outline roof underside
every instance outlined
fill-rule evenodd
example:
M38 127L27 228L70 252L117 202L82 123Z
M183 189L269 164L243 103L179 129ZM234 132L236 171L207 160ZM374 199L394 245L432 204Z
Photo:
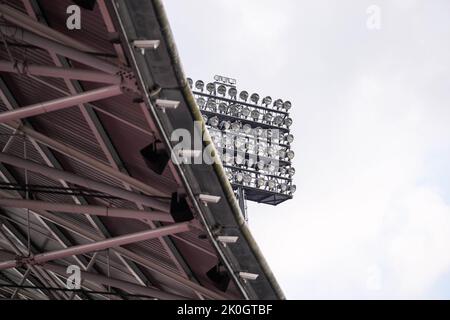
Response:
M183 76L160 1L97 1L93 10L81 10L81 30L68 30L66 26L67 8L73 1L27 0L1 3L0 100L0 247L0 297L31 299L178 299L277 299L283 296L246 228L239 219L237 206L221 176L220 167L203 164L178 166L169 161L161 175L151 171L140 151L156 140L161 141L169 154L172 146L168 138L174 128L185 128L193 133L193 121L199 116L183 83ZM194 219L189 222L174 222L169 209L170 198L173 192L185 194ZM39 109L38 113L20 114L15 111L57 99L71 99L85 92L96 96L50 112L48 107ZM66 289L66 275L57 268L77 264L82 271L82 290L75 294L54 288ZM154 107L154 97L149 94L157 87L161 88L156 98L180 101L179 108L164 113ZM137 39L160 40L159 48L144 55L130 46L130 42ZM224 292L206 273L216 266L232 280ZM197 199L200 193L221 196L220 203L206 206ZM226 246L218 243L215 236L219 235L238 235L238 243ZM237 276L240 271L259 274L255 281L244 281ZM132 239L112 246L112 240L124 235L137 235ZM48 260L42 253L61 252L56 259ZM3 268L2 261L16 261L13 267ZM109 210L108 216L86 211ZM71 74L71 70L84 72L84 78ZM42 66L46 73L34 70L31 66ZM84 210L75 213L71 205L77 205ZM112 217L114 208L119 209L120 217ZM71 50L67 55L60 51L61 47ZM97 80L106 75L108 83ZM102 96L98 91L105 88L106 94ZM54 45L44 44L47 39ZM69 251L75 247L82 251ZM144 211L148 218L141 217Z

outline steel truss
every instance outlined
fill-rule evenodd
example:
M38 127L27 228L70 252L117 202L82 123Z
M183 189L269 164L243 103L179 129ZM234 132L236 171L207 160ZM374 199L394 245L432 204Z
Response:
M200 298L224 299L226 295L207 288L199 284L170 239L165 236L188 231L193 225L186 223L176 223L163 226L155 221L172 223L168 203L155 198L155 196L166 196L182 185L178 179L177 186L170 186L167 180L155 176L155 184L161 184L156 188L144 183L128 175L106 132L101 125L91 102L120 95L126 92L140 93L134 84L133 77L126 65L122 47L118 44L113 45L121 63L115 64L103 60L92 54L95 50L47 26L44 21L37 22L37 16L42 16L37 0L23 0L28 16L4 4L0 4L0 12L5 20L13 24L9 26L1 25L0 32L7 38L47 50L56 66L28 64L24 61L0 61L0 72L18 73L40 81L39 76L62 78L68 89L64 97L20 108L4 82L0 78L0 97L9 110L0 114L0 125L16 133L24 134L38 152L47 165L43 165L8 154L6 149L15 137L12 136L0 154L0 162L38 173L57 181L64 187L69 187L69 183L95 190L134 203L138 209L124 209L89 205L82 196L72 196L74 204L65 204L25 199L22 193L14 191L16 198L5 197L0 199L0 207L27 208L61 245L62 249L50 252L39 252L35 247L31 256L24 258L25 241L17 239L11 240L9 235L2 231L12 253L19 258L1 262L0 269L14 268L23 277L10 297L34 295L32 290L19 288L25 283L40 287L58 287L64 283L56 274L65 276L65 269L48 261L72 256L83 269L84 287L93 291L92 283L103 288L110 286L129 292L139 293L160 299L176 299L185 297L165 292L151 285L152 281L139 268L146 268L166 278L167 284L176 283L191 290ZM45 135L33 129L27 118L67 108L77 105L108 161L108 165ZM87 253L110 248L140 284L128 283L90 271L96 264L95 255L89 263L83 255ZM121 246L127 244L155 238L159 240L177 267L180 274L167 269ZM114 187L105 183L78 176L64 170L53 155L53 150L90 167L121 182L124 188ZM147 221L150 230L111 238L97 216L140 219ZM84 214L97 231L95 234L49 211ZM116 32L104 0L99 0L98 4L108 31ZM74 246L65 236L63 230L75 233L90 241L87 245ZM147 134L159 137L146 105L141 102L140 107L151 130ZM54 292L38 289L40 293L51 299L71 299L75 296L62 292ZM102 88L88 91L82 90L78 80L103 83L108 85ZM16 178L1 164L0 175L5 183L16 183ZM96 70L71 68L67 59L73 60ZM21 232L12 230L13 225L0 217L4 223L3 227L14 235ZM171 173L176 173L174 165L169 163ZM23 266L28 267L24 272L20 271ZM77 292L79 298L87 297Z

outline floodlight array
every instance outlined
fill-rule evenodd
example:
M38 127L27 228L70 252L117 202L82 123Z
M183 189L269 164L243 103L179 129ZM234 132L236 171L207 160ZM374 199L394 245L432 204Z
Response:
M292 181L295 170L292 165L292 161L295 155L291 147L295 137L289 131L293 121L289 116L291 102L280 99L273 100L269 95L263 98L257 93L250 94L246 91L238 91L234 85L227 84L216 81L205 84L202 80L194 81L188 77L188 82L198 105L215 146L218 151L228 178L233 186L273 194L284 195L287 199L293 196L296 188Z

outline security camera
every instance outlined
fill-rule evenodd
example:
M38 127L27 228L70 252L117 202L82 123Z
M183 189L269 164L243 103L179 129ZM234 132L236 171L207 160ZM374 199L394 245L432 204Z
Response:
M133 47L140 50L142 54L145 54L145 50L152 49L150 50L154 50L157 49L160 43L160 41L158 40L134 40L133 43Z
M259 276L260 275L252 273L246 272L239 272L239 277L246 281L249 280L256 280Z
M156 106L162 110L164 113L166 110L167 109L175 109L179 106L180 102L178 101L161 99L157 99L155 102Z
M220 196L216 196L204 194L200 194L199 197L199 198L202 202L206 204L211 203L217 203L219 202L221 198Z

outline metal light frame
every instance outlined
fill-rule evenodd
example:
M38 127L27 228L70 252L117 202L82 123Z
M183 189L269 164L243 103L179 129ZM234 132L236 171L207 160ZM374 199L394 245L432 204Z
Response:
M225 170L238 198L244 196L248 200L276 205L292 198L296 188L292 179L295 172L291 160L288 156L294 156L291 147L293 137L289 130L293 120L288 116L291 102L278 99L273 99L269 96L263 97L255 93L250 94L245 90L239 91L236 86L236 80L216 75L213 82L195 81L189 78L187 80L203 116L206 125L224 166ZM274 132L278 133L278 137L273 138L257 134L261 132L266 135ZM275 171L271 171L266 167L272 163L276 164ZM266 168L257 167L257 162L265 162ZM267 151L269 146L274 150L270 155ZM241 130L245 126L247 132ZM256 183L262 180L264 184ZM278 122L273 121L277 117Z

